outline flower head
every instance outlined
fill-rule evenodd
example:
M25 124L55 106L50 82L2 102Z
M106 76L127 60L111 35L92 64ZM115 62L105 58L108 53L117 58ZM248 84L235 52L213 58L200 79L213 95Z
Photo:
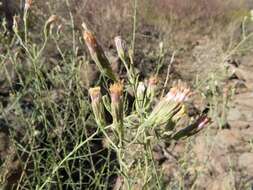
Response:
M84 22L82 25L82 26L84 30L83 33L83 38L89 50L91 57L98 67L101 73L105 76L113 80L113 81L117 81L117 78L115 74L112 69L111 65L104 52L102 48L97 41L93 33L87 29L87 27Z
M184 106L184 102L187 100L190 95L190 90L186 85L185 83L178 82L173 86L164 98L160 100L151 113L146 122L149 125L161 125L166 123L171 120L179 120L184 114L185 110Z
M148 81L147 89L147 93L145 94L147 94L147 98L151 99L150 100L151 102L154 97L156 92L158 82L158 78L155 76L151 76Z
M98 44L97 46L97 41L94 35L89 31L84 31L83 33L83 37L90 52L95 52L97 48Z
M112 101L112 102L116 102L120 100L123 94L123 84L120 82L116 83L114 83L114 84L110 86L110 93Z
M101 99L101 91L100 93L101 89L100 87L93 87L95 88L90 88L89 91L90 96L92 101L97 101Z
M111 104L111 111L113 119L113 123L116 124L122 124L123 120L123 88L123 84L120 82L118 82L110 86L110 90Z
M91 98L91 102L92 108L95 118L96 121L98 125L102 127L105 126L106 122L105 117L104 106L102 101L102 97L100 89L100 87L89 88L89 93Z
M144 83L145 82L139 82L137 89L137 99L143 101L145 93L146 87Z

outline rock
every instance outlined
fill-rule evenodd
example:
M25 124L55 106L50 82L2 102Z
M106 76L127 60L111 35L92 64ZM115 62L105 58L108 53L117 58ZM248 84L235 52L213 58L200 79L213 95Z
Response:
M251 92L246 92L248 93L239 94L235 96L232 107L229 111L228 116L228 122L230 126L230 127L243 128L248 127L246 126L251 126L253 122L253 111L252 113L253 107L253 93Z
M228 118L229 121L238 121L242 116L242 115L240 111L237 107L233 107L235 108L231 108L229 111Z
M243 139L240 130L230 130L226 129L218 132L216 136L212 135L207 137L203 136L199 136L196 138L196 142L194 146L193 147L193 152L194 152L199 165L199 167L204 168L208 170L214 174L214 175L226 173L229 171L231 161L233 163L237 161L236 152L237 151L241 151L242 147L247 148L243 146Z
M234 147L238 146L241 142L242 141L242 137L239 131L240 130L234 130L224 129L226 130L219 131L216 138L217 145L225 150L226 149L232 146Z
M222 57L221 55L223 54L222 47L222 42L217 40L212 40L207 37L203 37L205 38L200 39L198 45L194 47L193 52L192 51L195 61L193 64L194 71L200 75L200 78L206 78L210 72L217 71L221 71L225 68L224 67L222 63Z
M196 158L201 162L204 162L207 158L208 157L207 144L205 138L203 136L199 136L196 138L196 142L193 148L194 153L196 154Z
M243 105L251 107L253 107L253 100L252 102L253 98L253 92L250 92L246 93L240 94L236 96L234 101L235 101L236 104Z
M241 130L241 133L245 142L250 142L252 140L253 134L253 126L249 126L249 124L247 128L246 126L245 128Z
M169 183L171 179L179 174L179 171L177 166L175 162L171 162L167 161L162 165L162 170L164 174L164 180L168 183Z
M229 120L229 123L228 121L230 128L244 129L249 127L252 126L251 123L247 122L249 121L237 120Z
M243 63L237 68L233 67L232 69L234 74L240 79L245 81L245 85L251 90L253 89L253 77L252 73L253 69L253 65L252 56L245 56L241 59L241 63Z

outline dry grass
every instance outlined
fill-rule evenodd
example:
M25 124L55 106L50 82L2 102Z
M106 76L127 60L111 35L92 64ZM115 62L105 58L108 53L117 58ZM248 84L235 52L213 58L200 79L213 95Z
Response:
M213 0L199 0L195 1L185 0L156 0L158 1L149 0L145 1L138 1L137 6L137 37L141 43L142 41L147 32L152 34L154 31L146 31L150 29L146 26L152 26L158 30L161 35L169 36L171 38L170 42L185 43L187 40L182 33L184 32L188 39L191 35L194 41L194 36L208 34L221 31L220 29L225 27L234 20L244 16L246 13L247 9L245 0L238 1L234 0L225 1ZM77 29L84 20L96 33L101 41L106 47L110 47L112 45L112 41L107 39L113 39L113 36L120 35L129 40L132 38L133 25L134 1L126 1L108 0L106 3L99 0L74 1L70 1L66 4L61 1L54 1L48 0L46 4L44 1L36 1L37 7L36 14L41 11L41 16L44 15L58 14L64 18L69 18L69 11L72 12L75 25Z

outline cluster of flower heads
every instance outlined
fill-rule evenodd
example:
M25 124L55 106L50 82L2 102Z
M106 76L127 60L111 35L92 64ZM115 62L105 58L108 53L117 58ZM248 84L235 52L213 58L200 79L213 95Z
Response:
M170 123L175 123L185 115L185 103L192 94L190 88L184 83L180 81L176 82L165 96L152 108L152 103L156 96L158 80L156 76L152 76L146 83L142 82L137 83L135 97L135 107L137 114L144 114L146 119L139 125L145 128L161 126ZM113 80L114 82L109 89L109 93L111 101L109 111L112 116L114 126L123 126L124 122L124 116L123 83L118 81L117 75L112 70L110 63L106 57L102 48L97 41L94 35L87 28L85 24L83 24L84 31L83 36L92 58L97 65L103 75L108 78ZM92 107L97 124L103 127L106 125L105 117L103 116L104 112L104 107L108 108L104 103L100 89L100 87L96 87L89 90L92 102ZM177 133L175 138L179 136L192 133L200 130L210 122L209 118L205 116L200 116L193 125L187 127ZM124 62L125 56L125 46L122 41L121 37L115 37L115 43L119 58L120 57Z

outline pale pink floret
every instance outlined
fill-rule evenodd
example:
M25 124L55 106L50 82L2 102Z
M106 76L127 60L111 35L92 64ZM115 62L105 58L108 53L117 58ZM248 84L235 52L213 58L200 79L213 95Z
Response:
M171 88L171 90L167 93L166 97L165 97L167 101L170 101L183 102L187 100L190 94L190 89L187 88L182 86L180 86L176 87Z
M185 95L184 93L180 92L179 92L176 97L176 101L181 102L183 102L184 101L186 96Z
M167 101L171 101L175 98L175 94L173 94L170 92L165 96L167 97L165 97Z
M165 97L166 100L169 101L175 101L175 98L177 94L177 89L174 87L170 89L170 90Z
M210 118L206 117L202 119L201 119L200 123L198 125L197 129L199 130L203 129L206 125L207 127L207 125L210 121Z

